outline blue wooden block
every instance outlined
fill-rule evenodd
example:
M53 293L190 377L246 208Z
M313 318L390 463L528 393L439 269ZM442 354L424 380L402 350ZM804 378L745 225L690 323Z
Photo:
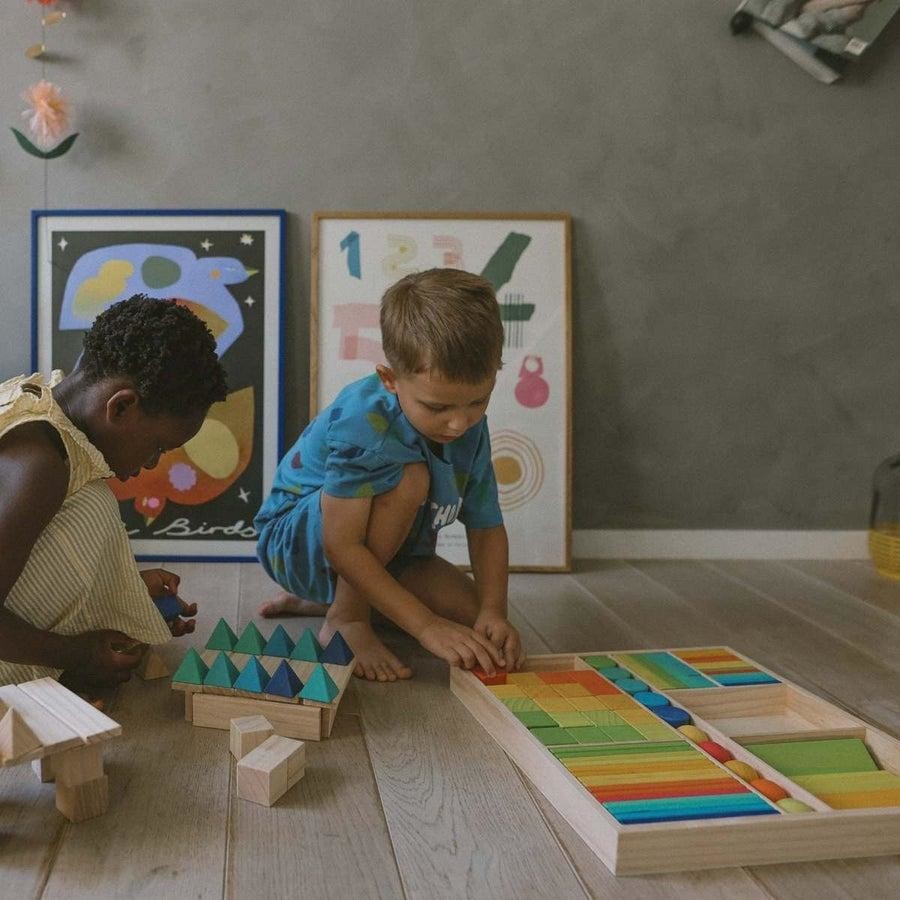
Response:
M639 692L647 691L650 687L643 681L636 678L627 678L616 681L616 686L621 690L627 693L632 694Z
M635 700L644 706L655 710L662 707L670 705L668 699L663 695L654 691L638 691L632 695Z
M157 598L153 598L153 601L160 613L167 622L173 620L178 617L181 611L181 605L176 596L172 594L166 594Z
M294 647L294 643L282 625L278 625L274 632L266 643L263 651L263 655L287 658L290 657Z
M692 724L692 720L689 714L684 710L678 707L672 706L664 706L651 710L661 719L676 728L682 725Z
M233 687L236 689L258 693L262 693L270 678L269 674L255 656L251 657L235 681Z
M264 692L270 694L288 698L292 698L303 688L303 684L287 661L283 659L265 687Z
M321 655L321 662L334 664L344 666L349 664L354 659L354 655L351 649L339 632L336 632Z

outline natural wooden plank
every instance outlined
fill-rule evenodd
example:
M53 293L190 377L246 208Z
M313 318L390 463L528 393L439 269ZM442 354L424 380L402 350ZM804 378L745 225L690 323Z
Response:
M869 900L879 900L896 897L897 887L900 882L900 856L876 858L755 867L752 871L753 878L777 900L796 900L800 898L865 898Z
M716 563L718 568L750 585L777 606L789 611L838 639L847 643L876 660L879 664L900 673L900 619L844 591L811 578L788 565L773 561L731 561Z
M2 685L0 689L0 701L7 706L16 709L29 729L40 742L43 748L42 754L50 754L81 745L83 740L74 729L54 715L44 706L16 685Z
M69 828L49 877L43 897L68 899L74 896L119 896L155 898L176 895L220 899L223 892L223 863L225 858L231 769L227 733L194 727L183 720L182 694L171 691L166 679L145 682L134 678L121 689L110 712L123 725L123 737L107 744L106 769L109 776L109 807L105 815ZM163 564L182 577L181 595L199 603L197 633L158 648L164 656L179 659L190 645L201 646L219 616L233 620L237 612L238 576L236 564Z
M408 659L414 655L415 679L391 684L366 683L358 686L366 740L406 894L412 897L455 896L518 896L583 897L584 890L507 758L462 706L448 693L446 664L417 653L409 641L399 652Z
M99 742L121 734L122 730L119 724L63 686L53 678L46 677L19 685L20 689L43 706L54 716L78 734L85 743Z
M900 581L892 580L880 575L870 561L854 560L843 561L829 560L810 560L806 561L792 561L786 564L809 577L837 588L893 616L900 617Z
M706 562L661 561L641 561L630 564L633 569L656 584L660 599L656 615L642 620L650 641L659 640L668 635L670 644L688 641L693 631L676 618L667 618L665 597L679 598L688 604L707 624L699 630L702 636L692 643L725 643L814 692L891 731L900 728L900 687L895 673L854 648L773 603L741 580Z
M300 894L311 897L400 897L403 891L359 719L347 712L356 692L350 690L341 705L331 736L326 741L306 743L306 772L302 780L271 809L234 801L231 810L231 838L228 849L226 897L285 897ZM275 591L259 566L241 566L241 594L238 618L241 622L252 619L271 628L271 622L255 616L259 604ZM319 619L281 620L294 638L305 627L318 627Z

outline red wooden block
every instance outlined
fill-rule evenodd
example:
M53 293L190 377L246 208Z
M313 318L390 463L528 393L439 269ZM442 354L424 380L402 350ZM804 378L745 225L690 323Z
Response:
M596 788L590 790L592 794L599 802L608 802L620 800L635 800L658 799L670 797L729 795L748 792L748 790L738 785L733 780L710 785L692 783L685 783L679 788L658 788L647 785L643 786L643 790L617 790L606 788Z
M488 675L484 670L479 667L475 667L471 671L484 685L502 685L507 683L507 672L498 672L494 675Z
M720 762L724 763L733 759L733 754L719 744L713 741L698 742L697 746L706 752L710 756Z

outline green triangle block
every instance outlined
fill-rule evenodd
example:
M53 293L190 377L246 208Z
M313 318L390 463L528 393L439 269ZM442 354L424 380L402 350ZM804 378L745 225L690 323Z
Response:
M172 677L173 682L196 684L202 684L205 677L208 671L208 667L195 649L191 648L186 654L182 660L178 668Z
M288 658L293 650L294 644L292 640L282 625L278 625L272 635L266 643L263 651L264 655L271 656Z
M265 686L270 680L270 675L260 663L256 657L252 657L232 685L236 689L252 692L262 693Z
M325 703L331 703L339 692L337 686L323 665L319 664L313 670L303 688L298 695L302 699Z
M298 640L293 650L290 655L291 659L296 660L314 662L319 662L321 658L322 648L320 644L310 629L305 629Z
M239 674L237 669L227 655L222 651L220 651L209 670L203 681L204 685L228 688L232 687Z
M244 630L234 647L234 651L247 654L256 655L261 655L264 651L266 642L256 625L251 621Z
M233 651L237 641L237 637L226 621L221 617L209 639L206 645L206 649L212 650L229 651Z

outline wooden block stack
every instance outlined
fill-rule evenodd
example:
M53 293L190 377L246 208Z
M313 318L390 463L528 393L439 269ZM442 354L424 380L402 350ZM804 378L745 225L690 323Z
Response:
M268 806L272 805L303 777L305 770L305 746L303 742L273 734L239 760L236 769L237 794L240 798Z
M103 770L102 743L122 732L120 725L51 678L44 678L18 685L0 686L0 758L4 766L31 762L42 781L56 780L56 806L73 823L105 813L108 800L108 780Z
M308 629L295 643L281 626L266 640L253 623L248 623L239 638L224 620L220 620L209 639L203 652L188 651L172 678L172 688L185 693L185 718L197 726L228 729L233 718L264 714L280 735L305 740L318 740L330 734L339 704L352 676L355 661L351 650L338 632L324 649Z

